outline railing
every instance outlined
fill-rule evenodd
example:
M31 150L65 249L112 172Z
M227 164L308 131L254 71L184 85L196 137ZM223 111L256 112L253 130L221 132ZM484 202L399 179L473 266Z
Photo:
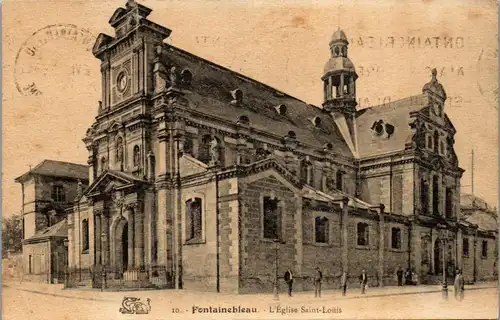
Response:
M68 268L65 277L65 288L74 288L79 286L106 289L117 290L131 288L137 289L146 288L171 288L172 279L167 271L165 266L149 265L138 267L132 267L128 268L109 266L95 265L89 268Z

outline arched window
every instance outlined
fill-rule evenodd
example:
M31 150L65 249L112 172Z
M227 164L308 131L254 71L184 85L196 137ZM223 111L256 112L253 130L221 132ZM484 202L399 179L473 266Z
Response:
M357 245L362 246L368 246L369 242L369 228L368 224L360 222L360 223L357 224Z
M336 189L340 191L343 191L343 172L340 170L338 170L336 174Z
M463 255L464 257L468 257L469 255L469 242L468 238L463 238Z
M432 136L428 135L427 138L427 147L428 149L432 149L432 144L433 146L432 140Z
M186 201L186 241L197 239L195 240L202 240L202 230L203 226L202 221L202 199L198 198L194 198Z
M140 167L141 163L140 158L140 147L137 145L135 145L133 149L133 166L136 167Z
M394 227L391 231L391 247L394 249L401 249L401 230L398 228Z
M280 229L281 231L281 221L280 214L278 206L278 200L274 198L268 197L264 197L263 202L263 237L267 239L280 239L281 234Z
M324 217L316 217L315 220L315 242L318 243L328 243L329 241L329 222L328 218Z
M421 210L423 214L427 214L428 212L428 195L429 189L428 191L428 186L424 178L421 179L420 194Z
M82 251L90 250L89 249L89 228L88 219L84 219L82 222Z
M439 207L440 203L439 194L439 180L438 176L433 176L433 202L432 200L433 208L432 207L434 216L435 215L439 215Z
M436 130L434 133L434 149L433 147L434 152L438 153L439 151L439 134Z

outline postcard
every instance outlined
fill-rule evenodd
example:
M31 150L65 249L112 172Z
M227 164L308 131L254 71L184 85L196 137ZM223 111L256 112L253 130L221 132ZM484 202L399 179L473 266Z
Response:
M2 3L3 140L2 211L2 314L4 319L428 319L498 318L498 18L496 1L348 1L110 0L104 1L12 0Z

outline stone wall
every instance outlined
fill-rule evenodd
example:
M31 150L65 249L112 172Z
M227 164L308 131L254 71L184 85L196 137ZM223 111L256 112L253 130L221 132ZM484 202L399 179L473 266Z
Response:
M240 259L240 293L263 292L272 293L275 274L274 263L276 255L272 240L263 238L262 204L264 196L275 196L279 201L279 206L281 211L282 227L281 231L282 237L278 252L278 274L281 279L288 267L293 268L292 272L297 275L302 275L297 262L297 241L296 236L298 232L295 221L296 215L301 213L301 208L297 208L297 201L292 187L283 182L283 178L277 178L273 175L268 175L264 173L261 179L256 179L251 182L242 181L239 185L239 195L241 212L240 216L241 236ZM295 276L297 285L300 286L300 276ZM282 280L280 286L284 289L284 284Z

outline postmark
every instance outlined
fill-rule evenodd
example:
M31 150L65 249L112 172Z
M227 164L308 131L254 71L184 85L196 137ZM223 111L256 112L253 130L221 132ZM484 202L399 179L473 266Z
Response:
M58 24L47 26L36 31L22 44L16 55L14 75L16 88L21 95L28 96L38 96L49 92L54 93L87 85L87 89L98 90L91 84L95 70L93 58L90 53L96 37L88 30L71 24Z
M491 74L491 70L496 70L498 67L498 34L491 40L486 47L482 49L479 55L477 63L477 72L478 70L477 82L478 88L482 96L487 102L491 104L498 110L498 81L496 77L489 77L485 75Z

